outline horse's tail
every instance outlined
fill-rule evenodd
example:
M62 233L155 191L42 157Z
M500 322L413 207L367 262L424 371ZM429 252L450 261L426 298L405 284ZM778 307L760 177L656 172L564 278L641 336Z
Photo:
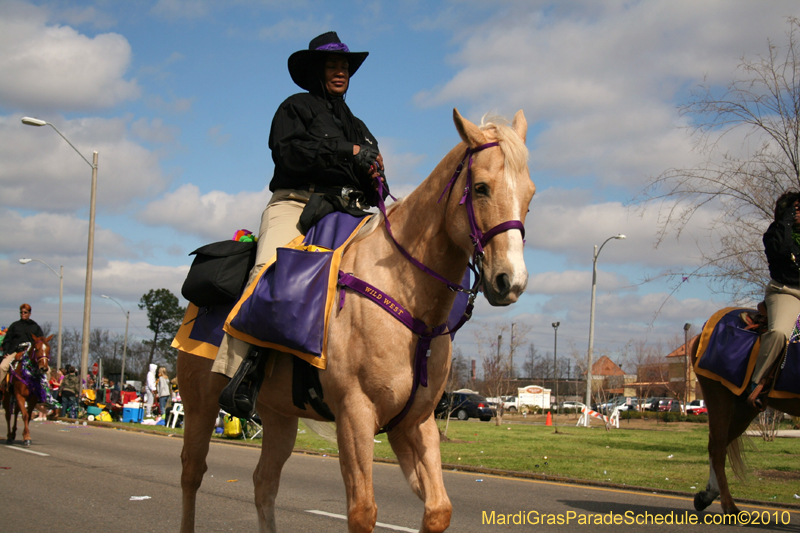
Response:
M741 481L745 480L746 472L746 463L744 455L744 435L739 436L727 445L727 454L730 465L736 478Z

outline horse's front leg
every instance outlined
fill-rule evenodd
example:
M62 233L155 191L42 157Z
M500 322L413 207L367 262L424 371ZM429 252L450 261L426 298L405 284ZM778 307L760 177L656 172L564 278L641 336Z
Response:
M28 402L25 397L18 393L15 394L20 414L22 415L23 427L23 446L30 446L30 434L29 425L33 410L32 406ZM16 423L17 421L15 417L15 433L16 431Z
M432 414L428 419L416 426L396 428L389 433L389 441L397 457L402 470L411 486L412 490L426 504L420 533L439 533L447 529L451 520L452 506L444 487L439 444L439 432Z
M4 405L5 417L7 424L7 444L13 444L16 434L16 416L14 419L14 430L12 431L11 419L13 414L14 409L10 400L11 391L7 391L4 396L3 405Z
M276 533L275 512L275 500L278 492L282 467L292 454L297 434L298 418L293 416L284 416L269 408L260 407L259 413L263 426L263 435L261 455L253 477L255 489L255 501L258 512L260 532L265 533Z
M341 470L345 485L347 498L348 524L350 533L371 533L374 529L377 518L377 507L374 497L372 471L374 444L374 413L369 409L362 408L365 402L371 404L368 398L354 398L350 396L344 398L341 403L342 407L336 418Z
M218 397L226 382L226 378L211 372L212 360L179 351L178 358L178 375L182 401L184 408L184 437L181 455L182 465L181 484L183 497L182 502L181 533L189 533L194 532L196 504L196 496L207 468L206 459L209 449L211 436L219 412Z

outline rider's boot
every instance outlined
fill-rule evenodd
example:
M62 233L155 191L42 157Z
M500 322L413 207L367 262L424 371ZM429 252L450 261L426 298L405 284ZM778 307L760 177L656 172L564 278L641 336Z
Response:
M219 403L221 409L236 417L244 419L251 419L255 413L256 401L264 376L267 351L253 345L232 379L220 394Z
M766 395L768 394L767 379L763 378L757 383L750 383L749 391L750 392L746 400L748 404L759 412L763 412L766 408Z

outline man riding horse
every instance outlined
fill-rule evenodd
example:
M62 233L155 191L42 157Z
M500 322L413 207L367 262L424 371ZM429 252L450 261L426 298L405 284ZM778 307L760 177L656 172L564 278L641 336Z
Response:
M30 318L31 312L31 306L24 302L20 307L20 319L10 325L2 343L2 351L5 355L0 363L0 393L5 390L5 381L11 365L14 359L19 359L25 348L21 349L20 345L27 342L34 343L33 336L44 337L44 334L41 328L35 321Z

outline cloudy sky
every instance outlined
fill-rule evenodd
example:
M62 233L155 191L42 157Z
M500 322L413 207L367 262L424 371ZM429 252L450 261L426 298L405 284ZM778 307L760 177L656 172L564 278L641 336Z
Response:
M677 107L704 78L715 86L731 80L742 57L763 54L769 37L781 43L796 2L702 1L379 1L170 0L117 2L0 0L0 326L14 321L21 301L31 302L35 320L57 324L58 278L41 263L18 264L19 257L32 257L64 270L65 326L81 328L91 169L53 129L24 126L19 119L29 115L53 122L87 159L99 152L92 326L124 332L123 311L100 294L114 296L131 314L131 335L149 337L146 317L135 305L149 289L164 287L178 294L190 262L188 253L204 243L230 238L238 228L257 229L273 169L267 143L270 121L281 100L298 91L285 69L288 56L323 31L336 30L352 50L371 52L352 82L347 103L379 139L394 193L410 192L458 140L451 118L453 107L475 122L487 111L510 117L521 108L529 121L530 170L538 189L527 223L528 291L516 306L494 310L482 299L474 323L525 323L540 352L552 350L554 321L560 321L559 354L587 347L593 246L620 232L628 239L609 241L599 259L595 350L613 352L632 339L673 339L687 321L699 328L712 311L728 303L697 278L679 285L660 276L668 270L692 272L698 265L697 243L710 242L706 224L714 214L700 211L680 240L670 237L654 248L659 212L628 207L652 175L698 161ZM455 339L468 356L477 353L472 325Z

